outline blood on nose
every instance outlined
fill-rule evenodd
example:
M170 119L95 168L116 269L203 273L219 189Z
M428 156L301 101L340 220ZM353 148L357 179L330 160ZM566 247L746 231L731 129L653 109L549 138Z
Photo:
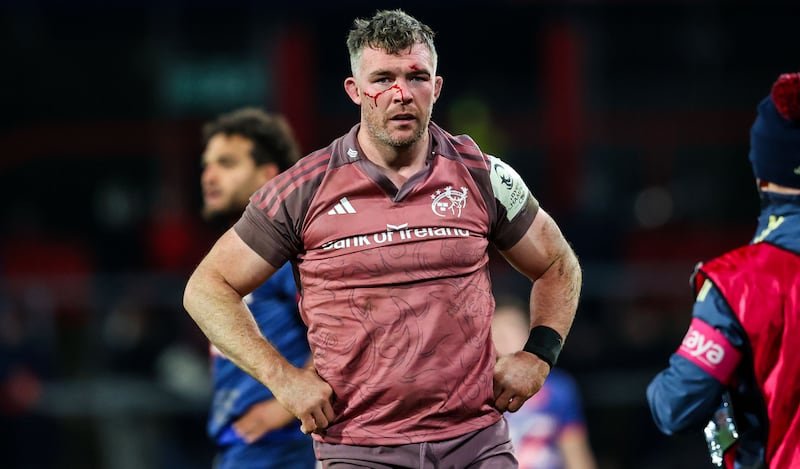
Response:
M388 88L390 89L394 89L396 90L396 94L401 102L406 102L407 100L405 96L405 94L403 90L399 85L395 83L392 87Z

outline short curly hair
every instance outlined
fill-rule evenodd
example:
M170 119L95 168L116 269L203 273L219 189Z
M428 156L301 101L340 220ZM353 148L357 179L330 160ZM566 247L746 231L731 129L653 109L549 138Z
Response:
M287 121L282 115L269 113L257 108L248 107L239 109L220 115L215 119L205 124L203 128L203 142L206 147L211 138L218 134L230 135L238 135L253 142L252 157L257 165L272 163L276 164L280 171L286 170L294 164L299 158L299 146Z
M390 54L398 54L416 44L424 44L430 50L435 68L438 59L434 43L435 32L428 26L399 9L378 11L371 19L355 19L346 41L350 58L351 71L355 75L359 65L364 48L368 47L382 50Z

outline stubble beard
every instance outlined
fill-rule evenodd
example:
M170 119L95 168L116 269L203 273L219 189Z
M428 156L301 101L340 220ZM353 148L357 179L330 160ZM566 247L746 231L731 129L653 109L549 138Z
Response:
M421 121L415 132L409 136L404 138L397 138L392 136L388 129L388 123L391 121L385 121L381 123L377 122L374 115L368 115L365 120L367 129L370 135L378 142L391 147L400 149L407 148L419 141L428 129L429 118Z
M247 205L239 205L235 200L231 200L217 208L212 208L204 205L202 209L202 216L204 220L210 223L215 224L222 222L226 222L236 221L242 214Z
M230 212L225 209L214 209L204 206L201 213L204 220L208 222L213 223L217 222L222 219L228 217Z

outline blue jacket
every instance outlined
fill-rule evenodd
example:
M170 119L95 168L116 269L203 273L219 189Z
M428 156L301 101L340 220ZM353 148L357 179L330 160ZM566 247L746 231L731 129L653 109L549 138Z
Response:
M693 317L722 333L730 345L744 354L731 383L733 390L740 402L734 402L734 408L740 429L739 445L736 453L736 468L759 467L765 463L765 444L769 427L765 414L761 392L753 375L750 341L742 325L726 299L717 287L713 287L699 296L693 307ZM717 409L726 386L698 365L676 352L670 357L669 366L655 377L647 388L647 397L654 420L659 429L666 434L688 431L696 431L700 439L701 431ZM771 193L762 193L762 209L757 230L753 242L766 242L800 255L800 197ZM800 342L796 346L800 352Z

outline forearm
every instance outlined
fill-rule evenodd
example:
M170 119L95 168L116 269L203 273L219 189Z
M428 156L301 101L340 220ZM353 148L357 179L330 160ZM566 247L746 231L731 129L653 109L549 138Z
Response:
M206 336L221 352L243 370L267 386L275 382L280 382L282 376L293 368L262 335L251 313L242 300L242 296L218 274L201 264L193 274L187 283L184 295L184 307Z
M721 397L726 387L714 378L683 357L673 353L669 361L670 366L658 374L648 385L646 391L647 400L656 426L664 433L669 435L689 430L700 431L711 417L721 402Z
M565 469L595 469L597 466L585 427L573 425L563 431L558 441L558 445L564 458Z
M582 275L580 266L576 257L570 248L566 247L562 253L557 256L553 262L541 276L534 281L530 298L531 328L541 325L548 326L560 334L562 338L566 338L575 317L582 283Z

